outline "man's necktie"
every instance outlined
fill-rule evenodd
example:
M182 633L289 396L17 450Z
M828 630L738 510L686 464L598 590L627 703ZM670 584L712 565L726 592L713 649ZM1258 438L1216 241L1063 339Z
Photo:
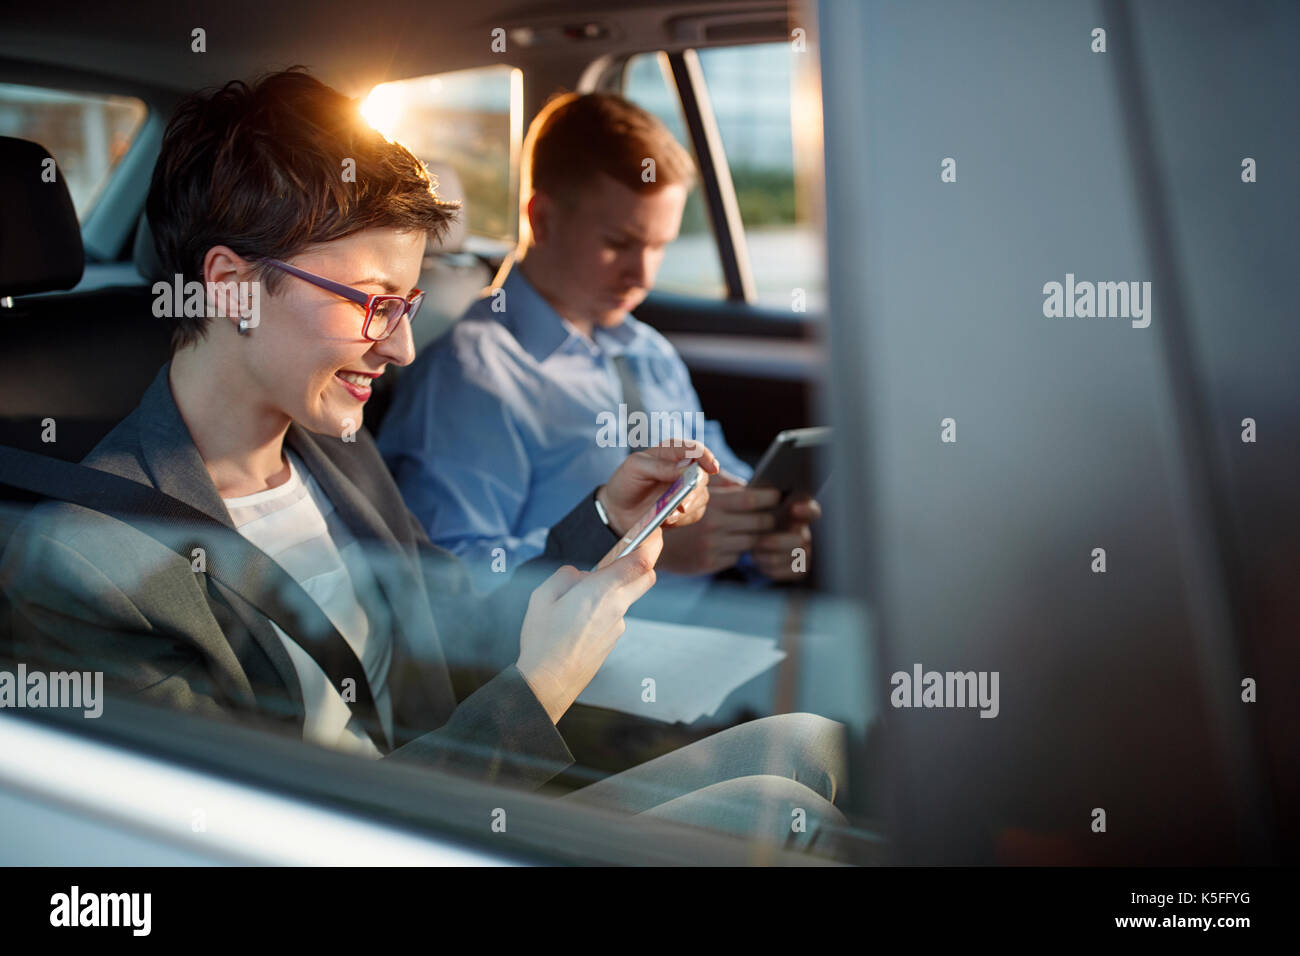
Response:
M639 388L631 371L630 365L625 354L619 354L613 357L613 361L621 386L623 402L627 407L627 412L629 421L628 432L632 432L632 415L639 411L643 417L646 413Z

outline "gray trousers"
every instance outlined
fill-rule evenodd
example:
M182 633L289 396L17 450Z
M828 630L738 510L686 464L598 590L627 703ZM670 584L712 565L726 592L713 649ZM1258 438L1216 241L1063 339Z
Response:
M834 830L848 826L845 816L832 804L846 781L845 728L841 724L811 713L775 715L736 726L560 797L559 799L698 826L756 840L773 841L784 848L834 853Z

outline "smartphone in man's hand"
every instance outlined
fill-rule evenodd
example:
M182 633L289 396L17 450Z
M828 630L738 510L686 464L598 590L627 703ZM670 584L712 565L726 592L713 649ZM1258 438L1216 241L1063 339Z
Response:
M633 536L631 540L619 554L619 559L632 552L667 519L695 488L701 480L702 471L698 463L692 462L656 502L652 515Z

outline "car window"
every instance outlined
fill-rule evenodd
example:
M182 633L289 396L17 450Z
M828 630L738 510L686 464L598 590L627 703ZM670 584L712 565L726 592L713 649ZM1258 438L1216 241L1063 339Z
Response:
M794 135L795 120L817 114L817 105L803 103L794 96L811 55L786 42L699 50L697 54L728 162L745 233L758 304L790 310L797 316L821 313L825 302L825 265L813 187L817 181L795 173L820 160L805 147L806 139ZM795 303L807 305L802 312Z
M502 64L487 67L425 76L380 84L370 91L362 107L364 117L389 138L401 142L426 163L445 163L454 169L463 186L468 228L473 235L514 242L517 181L511 158L520 141L522 82L520 71Z
M697 185L688 195L678 239L666 249L655 287L659 291L718 299L726 298L727 289L701 188ZM661 52L632 56L625 69L623 95L660 119L680 143L689 148L693 146L687 134L678 99L671 80L667 59Z
M0 84L0 135L38 142L53 156L71 194L79 221L84 222L120 160L125 155L147 116L147 107L141 100L131 97L70 92L15 84Z
M785 41L701 50L696 53L729 167L742 220L758 304L792 312L796 317L819 313L825 304L824 253L821 247L816 177L795 174L814 167L819 158L794 133L796 120L818 113L813 103L793 109L804 82L807 56ZM679 240L665 258L658 288L713 298L725 297L725 283L699 189L693 191ZM689 145L676 93L668 77L664 54L640 54L628 61L624 76L624 94L660 118L684 144Z

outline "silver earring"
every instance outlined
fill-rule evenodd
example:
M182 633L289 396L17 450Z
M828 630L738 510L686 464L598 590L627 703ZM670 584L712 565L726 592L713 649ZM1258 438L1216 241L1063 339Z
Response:
M238 326L238 335L247 335L250 333L251 327L249 320L245 318L240 318Z

